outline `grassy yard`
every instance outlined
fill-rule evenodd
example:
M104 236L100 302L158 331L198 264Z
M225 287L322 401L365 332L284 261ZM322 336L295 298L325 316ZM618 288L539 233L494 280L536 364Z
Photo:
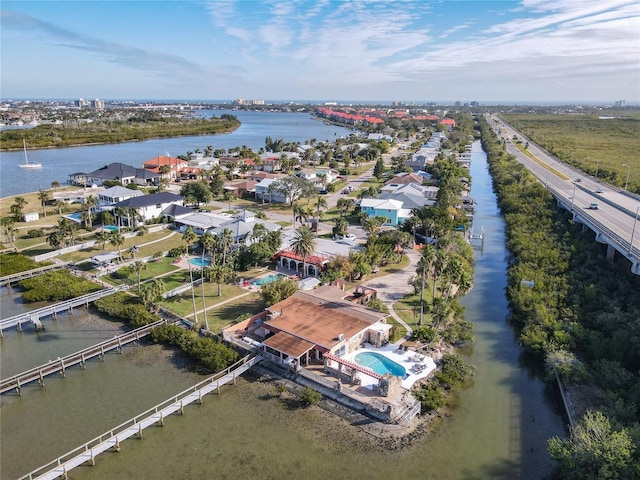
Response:
M247 291L234 285L225 284L221 285L221 296L218 296L218 287L216 283L209 282L205 282L204 286L205 294L205 304L207 309L213 308L220 303L247 292ZM191 292L189 289L188 291L170 298L161 302L164 307L168 308L182 316L188 317L192 317L193 313L193 304ZM200 285L195 288L195 296L196 310L199 311L203 309L202 289ZM247 304L247 297L242 297L239 301L240 306ZM229 323L240 314L232 318L227 318L227 323ZM202 314L198 313L198 318L202 319ZM209 317L209 311L206 316Z
M164 229L163 231L147 234L143 236L136 236L126 239L121 248L123 258L130 260L131 256L127 251L131 246L154 241L158 242L151 245L140 247L137 256L140 257L148 256L160 251L165 251L183 244L181 240L181 235L171 235L173 232ZM78 262L86 260L97 254L108 252L117 252L117 248L107 242L103 250L101 243L87 249L77 251L62 255L59 258L65 261L69 261ZM23 252L26 255L35 255L40 253L31 249ZM43 251L51 251L50 247L47 249Z
M590 175L595 175L597 169L599 178L619 187L624 187L628 172L629 176L629 190L640 194L640 164L637 158L637 153L640 149L640 110L621 111L613 118L602 119L597 115L510 114L500 114L504 119L527 136L563 161L576 167ZM623 165L629 165L629 169Z
M263 301L258 293L252 293L249 295L245 296L238 300L207 311L207 318L210 330L215 332L219 332L225 327L232 323L236 319L242 315L249 314L253 315L259 313L264 310L265 306Z

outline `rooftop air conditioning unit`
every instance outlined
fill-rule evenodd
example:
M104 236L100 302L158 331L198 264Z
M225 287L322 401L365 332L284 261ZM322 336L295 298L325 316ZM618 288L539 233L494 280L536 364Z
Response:
M342 334L339 334L337 338L338 338L338 341L340 341L344 340L344 334L340 333Z

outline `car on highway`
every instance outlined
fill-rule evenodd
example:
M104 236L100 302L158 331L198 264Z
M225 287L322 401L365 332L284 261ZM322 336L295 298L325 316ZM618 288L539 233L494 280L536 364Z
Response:
M602 188L597 188L595 191L595 193L601 194L605 192L604 191Z
M574 181L577 183L583 182L582 181L582 179L580 178L578 178Z
M589 207L589 209L594 210L600 209L599 208L599 204L597 203L591 203Z

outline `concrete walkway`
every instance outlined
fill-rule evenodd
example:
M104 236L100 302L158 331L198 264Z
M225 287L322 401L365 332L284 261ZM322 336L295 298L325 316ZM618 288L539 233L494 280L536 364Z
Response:
M408 283L410 277L416 275L416 270L418 262L420 258L420 253L413 250L406 250L406 254L409 259L409 264L400 271L387 275L375 278L370 281L364 283L364 286L376 289L378 293L378 297L387 307L392 317L400 324L407 329L406 335L395 343L399 345L403 343L411 337L413 333L413 329L405 322L401 319L393 309L393 304L400 300L409 294L412 288Z

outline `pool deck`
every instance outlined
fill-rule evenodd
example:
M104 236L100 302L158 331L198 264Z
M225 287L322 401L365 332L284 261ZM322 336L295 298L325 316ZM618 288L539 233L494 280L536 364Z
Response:
M345 360L354 361L354 357L360 353L366 352L377 353L383 355L404 367L407 373L407 377L402 382L402 387L408 390L419 380L426 377L437 368L432 358L415 352L410 350L400 350L398 345L389 344L381 348L370 346L359 349L345 356ZM360 374L361 386L371 388L377 384L377 380L364 374Z

